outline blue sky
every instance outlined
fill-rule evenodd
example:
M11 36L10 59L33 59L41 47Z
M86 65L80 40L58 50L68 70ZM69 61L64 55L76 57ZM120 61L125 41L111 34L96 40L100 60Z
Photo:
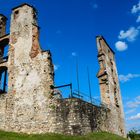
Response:
M98 99L100 95L98 83L98 79L96 77L99 67L97 59L97 51L95 37L98 35L103 35L112 49L116 52L116 60L120 79L120 83L123 100L126 119L126 124L127 130L134 128L140 128L140 53L140 38L140 4L139 0L129 1L131 0L99 0L41 0L0 0L0 12L8 17L8 21L7 32L9 32L10 16L12 8L18 5L26 2L34 6L38 11L38 21L40 28L40 41L41 47L45 50L50 49L52 53L53 57L53 61L55 65L55 85L60 85L67 84L72 82L74 89L77 89L76 76L76 59L78 59L79 67L80 91L89 94L88 90L87 65L89 68L92 91L92 96ZM69 92L66 88L65 94Z

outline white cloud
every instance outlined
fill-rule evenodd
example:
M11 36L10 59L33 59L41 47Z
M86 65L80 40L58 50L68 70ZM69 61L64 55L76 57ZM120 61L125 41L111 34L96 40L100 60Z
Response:
M127 46L126 41L131 42L135 41L137 38L140 32L140 26L136 27L130 27L128 30L124 31L126 30L121 30L119 34L118 38L122 40L126 40L123 42L124 41L120 41L116 42L116 43L115 45L117 50L119 51L123 51L127 49L128 48L128 44ZM138 16L136 22L139 23L140 23L140 2L139 0L138 4L134 5L132 9L131 8L131 13L134 14L138 13L137 14Z
M140 15L139 15L136 21L138 24L140 21ZM138 29L139 29L139 28L138 27Z
M59 69L57 68L61 67L59 65L55 65L54 63L54 69L55 71Z
M140 100L140 96L139 96L135 98L138 100Z
M115 46L118 51L125 51L128 47L129 46L125 43L127 42L119 41L115 43Z
M132 109L125 112L126 116L128 114L130 114L136 111L136 109Z
M132 100L134 101L130 101L126 103L127 107L130 108L136 108L140 106L140 96L139 96L134 99Z
M132 9L131 8L131 13L134 14L139 12L140 10L140 2L139 0L138 4L134 5Z
M118 38L121 39L126 39L126 40L131 42L136 40L136 38L139 34L139 28L131 27L126 31L122 30L121 30L119 35Z
M140 119L140 113L137 113L137 114L128 118L128 120L136 120Z
M131 121L131 123L129 122L130 123L126 123L127 131L128 132L133 129L138 130L139 133L140 131L140 122L139 122L135 120L136 121ZM127 120L128 120L128 119L127 118Z
M140 103L140 101L136 100L138 101L131 101L127 102L127 107L131 108L135 108L139 107Z
M134 78L139 78L140 76L140 74L132 74L130 73L126 75L119 75L119 80L124 83L125 82L129 81Z
M75 57L76 56L77 56L76 52L72 52L72 54L71 55Z

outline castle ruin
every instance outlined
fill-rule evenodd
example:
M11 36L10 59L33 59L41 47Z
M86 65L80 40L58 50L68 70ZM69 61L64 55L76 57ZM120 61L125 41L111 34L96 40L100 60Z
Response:
M0 14L0 76L1 80L0 99L0 130L28 133L45 133L50 132L74 135L86 134L95 131L105 131L117 134L121 136L125 136L124 115L117 71L115 62L114 53L102 36L97 36L98 58L100 66L100 69L97 75L99 80L102 104L99 106L92 104L78 98L73 98L73 97L65 99L64 98L58 99L54 98L54 70L50 51L42 51L39 44L39 28L37 22L37 16L35 8L27 4L23 4L11 10L12 11L10 29L10 34L6 34L6 23L7 19L4 15ZM9 44L8 56L5 56L5 47ZM6 84L8 80L8 86Z

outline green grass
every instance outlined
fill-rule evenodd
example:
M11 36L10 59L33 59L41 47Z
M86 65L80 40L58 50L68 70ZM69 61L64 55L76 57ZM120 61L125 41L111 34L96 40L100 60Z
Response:
M9 132L6 132L0 131L0 140L127 140L123 138L116 135L115 135L108 133L104 132L92 133L85 136L68 136L57 134L47 134L33 135L21 134Z

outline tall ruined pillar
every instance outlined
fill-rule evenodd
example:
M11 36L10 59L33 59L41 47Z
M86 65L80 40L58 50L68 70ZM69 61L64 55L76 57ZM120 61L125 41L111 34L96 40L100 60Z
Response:
M110 109L109 120L110 126L109 131L120 135L125 136L125 132L124 117L124 113L123 108L121 95L119 83L117 69L115 61L115 54L111 48L109 46L105 40L102 36L97 36L96 41L97 41L98 55L98 60L100 65L100 69L97 75L97 76L99 80L101 95L101 99L103 103L106 107Z
M0 37L4 36L6 33L6 25L7 19L4 15L0 14Z
M6 116L7 116L6 123L6 130L11 131L30 133L37 133L46 132L48 128L48 109L49 99L53 91L52 91L51 87L53 84L54 79L53 78L53 72L54 74L50 51L42 51L39 44L39 33L36 16L36 9L31 6L27 4L22 4L12 10L11 20L10 33L10 43L8 65L8 92Z

